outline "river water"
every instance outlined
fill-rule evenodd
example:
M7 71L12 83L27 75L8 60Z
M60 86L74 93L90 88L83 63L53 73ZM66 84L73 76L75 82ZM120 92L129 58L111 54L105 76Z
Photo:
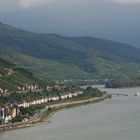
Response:
M134 96L135 92L139 91L140 93L140 88L118 89L105 89L101 87L101 90L107 90L108 93L121 93L128 94L128 97L114 97L98 103L86 105L64 110L58 112L47 121L34 127L23 129L14 130L0 133L0 140L140 140L140 96Z

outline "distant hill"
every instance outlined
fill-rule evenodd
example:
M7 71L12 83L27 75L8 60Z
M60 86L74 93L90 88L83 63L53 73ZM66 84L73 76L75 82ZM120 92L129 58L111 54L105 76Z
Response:
M31 72L29 72L23 68L16 67L16 66L11 63L0 58L0 88L3 89L7 89L9 91L16 91L18 86L22 84L42 84L43 82L37 78L35 77L34 76Z
M41 34L28 32L5 24L0 24L0 55L4 58L13 62L19 66L21 66L46 79L62 79L81 78L85 79L90 78L122 78L135 77L140 76L140 49L131 46L126 44L112 41L108 40L90 37L65 37L53 34Z

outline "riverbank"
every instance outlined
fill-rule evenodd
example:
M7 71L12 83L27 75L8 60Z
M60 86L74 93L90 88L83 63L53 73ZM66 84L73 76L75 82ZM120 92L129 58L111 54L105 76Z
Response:
M61 109L66 108L72 107L74 106L87 104L92 103L98 102L107 99L105 98L110 98L110 96L108 95L104 95L100 97L96 97L87 99L72 101L69 101L61 103L49 105L44 108L46 109L41 110L39 115L38 118L34 119L36 120L31 120L27 122L16 123L12 124L2 125L0 127L0 131L5 131L9 130L18 129L22 128L31 127L38 123L44 122L45 121L49 118L56 112ZM49 111L48 112L48 107L51 110Z

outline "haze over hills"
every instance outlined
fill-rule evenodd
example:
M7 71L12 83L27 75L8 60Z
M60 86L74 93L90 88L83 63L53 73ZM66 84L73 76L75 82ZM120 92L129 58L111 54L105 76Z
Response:
M140 77L140 72L139 70L140 66L140 49L131 46L126 44L112 41L108 40L90 37L65 37L53 34L41 34L33 33L21 30L6 24L0 24L0 56L4 58L13 62L19 66L26 68L37 75L43 78L48 79L62 79L81 78L85 79L90 78L117 78Z

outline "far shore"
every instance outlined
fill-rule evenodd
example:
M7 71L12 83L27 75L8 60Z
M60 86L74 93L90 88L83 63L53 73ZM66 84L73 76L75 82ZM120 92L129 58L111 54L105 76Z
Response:
M31 120L27 122L22 122L11 124L4 125L0 125L0 131L6 131L10 130L23 128L30 127L31 127L37 124L45 121L49 118L56 112L61 109L66 108L72 107L75 106L87 104L91 103L95 103L106 99L106 98L110 98L110 96L108 95L104 95L100 97L96 97L87 99L72 101L68 101L61 103L60 103L49 105L46 106L45 109L41 110L40 113L40 114L36 120ZM48 108L50 108L52 111L48 113L46 112L48 112Z

